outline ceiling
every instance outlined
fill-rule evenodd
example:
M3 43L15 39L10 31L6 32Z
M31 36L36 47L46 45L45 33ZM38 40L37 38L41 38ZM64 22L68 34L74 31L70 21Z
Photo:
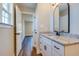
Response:
M23 15L25 22L27 21L32 22L32 14L27 14L30 13L34 13L36 9L37 4L35 3L17 3L18 6L21 11L22 12L24 16ZM23 13L23 12L24 12L25 13Z
M21 6L23 6L27 8L36 8L36 3L17 3Z
M17 4L22 11L25 10L31 11L29 10L33 11L31 10L35 11L37 4L35 3L17 3Z

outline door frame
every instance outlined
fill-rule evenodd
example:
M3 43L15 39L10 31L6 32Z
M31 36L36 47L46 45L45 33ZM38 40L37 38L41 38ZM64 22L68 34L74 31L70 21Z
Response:
M13 8L14 6L14 53L16 57L16 5L15 2Z

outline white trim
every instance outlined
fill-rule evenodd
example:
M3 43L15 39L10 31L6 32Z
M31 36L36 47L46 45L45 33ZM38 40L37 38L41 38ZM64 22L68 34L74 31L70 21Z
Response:
M24 12L23 10L22 14L26 14L33 15L35 14L32 12Z
M0 28L12 28L13 26L12 25L4 24L0 23Z

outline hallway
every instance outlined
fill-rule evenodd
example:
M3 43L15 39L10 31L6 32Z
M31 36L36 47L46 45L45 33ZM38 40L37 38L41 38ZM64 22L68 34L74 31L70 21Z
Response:
M32 36L28 36L27 38L26 36L22 44L22 49L19 55L20 56L41 56L41 54L35 54L37 53L36 48L33 48L32 43L33 37Z
M32 46L32 37L30 36L27 37L26 36L22 44L22 49L20 53L21 56L31 56Z
M30 56L31 55L32 47L32 37L25 37L25 38L22 44L23 52L23 56L27 56L25 55Z

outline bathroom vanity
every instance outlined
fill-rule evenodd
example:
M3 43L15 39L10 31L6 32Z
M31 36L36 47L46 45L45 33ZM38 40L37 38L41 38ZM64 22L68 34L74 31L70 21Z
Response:
M73 39L70 35L69 37L65 35L62 34L74 34L69 30L73 28L70 28L70 15L71 17L70 12L70 4L68 3L59 3L61 4L56 4L53 11L53 29L52 29L54 33L55 31L56 35L47 33L41 33L40 36L40 53L41 51L42 55L47 56L79 56L79 39L78 38L74 38L73 36Z
M66 37L62 36L58 36L51 34L46 34L42 33L44 34L40 34L40 52L41 52L43 56L79 56L79 40L77 39Z

